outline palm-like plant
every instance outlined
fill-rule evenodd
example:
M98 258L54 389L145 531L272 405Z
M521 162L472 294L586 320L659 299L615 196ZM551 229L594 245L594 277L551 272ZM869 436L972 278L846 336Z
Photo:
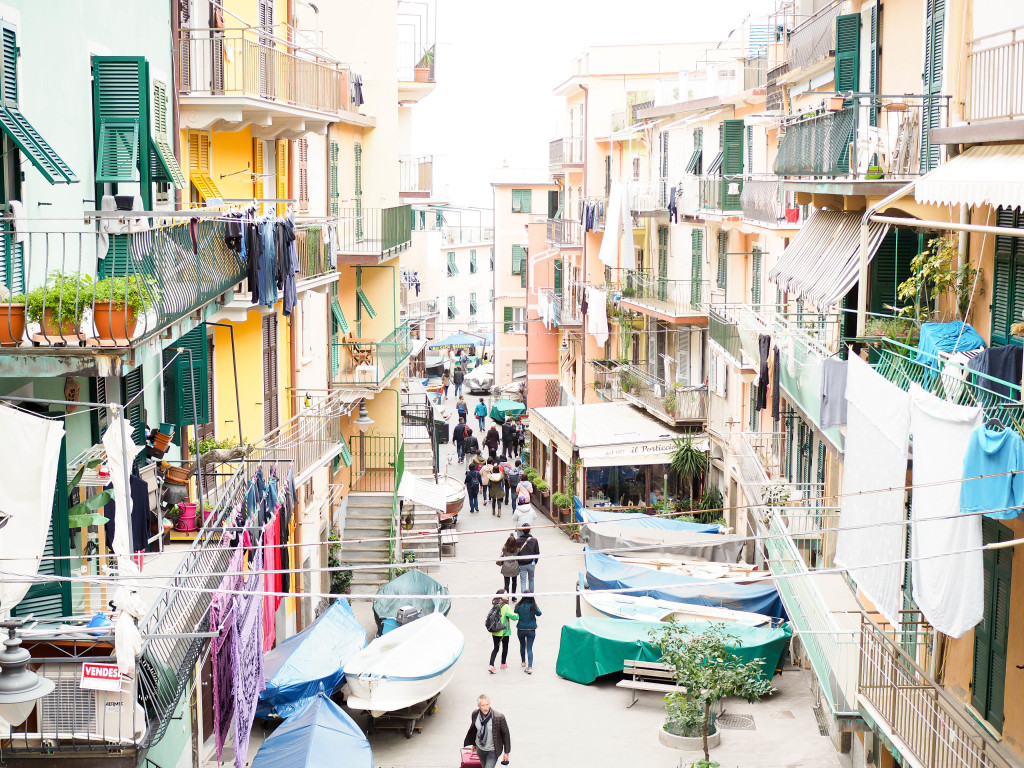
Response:
M697 490L709 467L709 461L708 454L700 450L695 446L691 437L687 437L673 439L675 446L671 461L671 468L676 472L680 479L688 484L690 492L690 498L695 499Z

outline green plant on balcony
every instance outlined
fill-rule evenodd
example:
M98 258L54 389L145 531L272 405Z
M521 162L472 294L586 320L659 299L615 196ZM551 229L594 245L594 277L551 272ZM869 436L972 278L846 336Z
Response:
M662 398L662 404L667 414L673 415L676 413L678 406L678 402L675 390L672 390Z
M156 300L159 295L154 280L142 280L136 275L113 277L100 280L95 283L93 295L95 303L108 302L116 308L127 308L137 313L145 313L148 304Z
M882 339L887 338L900 341L910 345L916 344L919 334L919 329L917 323L909 318L896 316L898 317L873 317L869 319L865 327L865 337Z
M954 233L931 239L926 248L911 260L911 276L897 287L898 299L911 302L899 309L900 316L913 318L919 322L928 322L937 311L939 302L952 299L957 318L965 320L974 290L977 271L967 262L958 267L959 253L959 237Z
M352 571L347 569L337 570L342 568L340 536L333 528L329 534L328 566L332 569L330 575L330 584L329 593L334 594L348 594L350 590L352 577Z
M630 286L626 286L621 290L621 294L623 298L629 298L634 297L638 294L636 288Z
M86 308L91 305L94 287L92 278L87 275L55 271L50 273L44 285L36 287L25 295L26 313L30 321L41 323L45 333L55 335L76 333Z
M641 382L640 378L631 370L627 368L618 371L620 388L623 392L630 393L640 388Z
M551 502L554 507L560 509L568 509L572 504L572 498L567 494L555 492L551 498Z

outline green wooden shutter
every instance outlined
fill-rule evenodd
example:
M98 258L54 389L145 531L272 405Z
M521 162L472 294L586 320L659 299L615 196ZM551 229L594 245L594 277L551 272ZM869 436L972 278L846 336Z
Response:
M733 194L727 194L731 183L739 185L739 179L735 178L730 181L729 177L740 177L744 171L744 119L732 119L723 121L722 170L723 177L722 202L722 210L737 209L740 203L740 191Z
M448 296L448 318L453 319L458 316L458 312L454 296Z
M521 213L532 213L532 190L528 189L521 190Z
M330 342L330 353L331 373L332 379L337 378L340 368L340 353L339 326L337 320L337 315L332 312L331 323ZM336 300L332 298L332 310L335 303L336 305Z
M143 366L141 365L124 374L121 380L121 387L122 403L127 404L125 410L126 417L132 426L131 437L136 445L144 445L146 438L146 418L144 396L140 396L144 387L144 379Z
M610 195L611 179L611 156L607 154L604 158L605 180L605 196Z
M170 183L180 190L186 186L185 178L168 139L167 98L166 85L162 82L154 80L152 98L153 129L149 139L151 174L153 181Z
M700 303L700 282L702 278L703 246L703 234L702 230L694 229L691 234L691 245L692 249L691 262L691 304L696 305Z
M556 294L561 294L562 290L563 270L563 260L559 258L554 260L554 290Z
M793 420L793 412L787 409L786 416L786 436L784 466L784 474L787 479L792 480L792 463L793 431L794 427Z
M96 183L142 182L142 194L146 195L149 179L149 160L140 163L142 138L147 137L146 146L147 150L150 120L148 88L149 84L148 65L144 57L93 56L93 86L96 153Z
M477 254L475 249L470 249L470 273L473 274L477 273Z
M471 292L470 296L470 300L469 311L470 315L476 315L477 311L477 300L475 292Z
M10 230L11 224L4 224L0 230L0 284L7 288L12 295L24 294L25 290L25 275L23 245L15 242L13 234Z
M861 20L859 14L846 14L836 17L836 46L834 68L834 87L837 92L859 91L859 62L860 26Z
M869 89L873 96L877 95L878 91L880 55L879 36L879 24L880 18L878 1L870 8L870 12ZM873 105L869 110L869 124L877 127L878 119L878 107Z
M943 58L945 31L945 0L926 0L924 91L926 97L922 112L921 173L929 171L938 166L940 158L940 145L931 143L930 131L941 126Z
M361 143L358 142L354 144L354 183L356 226L356 238L361 240L364 236L363 217L363 208L362 167L362 150Z
M329 164L329 197L330 215L335 217L339 215L339 201L340 197L339 184L339 166L340 148L339 143L335 141L330 141Z
M668 226L658 226L658 299L666 302L668 293L667 287L668 259Z
M18 53L16 32L15 28L5 23L0 22L0 29L2 29L2 77L0 77L0 101L5 106L18 107L18 90L17 63Z
M165 421L176 424L180 427L193 424L193 401L194 403L196 424L207 424L210 420L209 361L207 355L208 349L205 323L201 324L164 349ZM185 350L175 358L177 347Z
M511 333L513 329L514 317L514 307L505 307L503 310L504 333Z
M725 232L719 231L717 238L718 249L717 260L717 286L721 289L725 290L727 286L728 263L727 258L728 236Z
M918 236L905 230L894 229L890 230L880 244L872 260L870 269L869 312L887 314L892 311L887 308L897 303L897 286L911 276L910 262L921 245L917 244Z
M823 485L825 477L826 449L824 441L819 440L818 444L817 461L817 469L816 480L819 485Z
M363 289L361 287L356 289L357 300L361 311L365 311L371 319L376 318L377 314L375 310Z
M493 273L494 269L494 248L490 246L489 253L489 259L490 269Z
M337 298L332 296L331 301L331 308L333 317L335 322L342 333L349 333L349 325L345 317L340 303Z
M757 246L752 246L752 252L751 263L752 269L751 280L751 303L755 308L759 308L761 303L762 262L762 254L761 249Z
M1004 716L1004 699L1011 582L1013 553L1008 548L984 551L984 617L976 627L972 675L971 705L998 730L1002 728ZM990 518L982 518L983 545L1011 540L1014 536L1010 529Z
M455 252L447 252L447 274L449 277L457 275L458 271Z
M512 245L512 274L521 274L524 270L524 264L526 256L526 249L520 245Z
M749 429L753 432L758 431L758 420L756 404L757 385L752 383L748 385L749 391Z
M1011 324L1021 321L1024 304L1024 249L1019 238L997 234L994 245L993 285L991 311L992 318L991 345L996 346L1021 342L1015 337L1010 335L1009 331ZM996 227L1018 227L1024 224L1024 217L1020 210L1001 207L996 210Z

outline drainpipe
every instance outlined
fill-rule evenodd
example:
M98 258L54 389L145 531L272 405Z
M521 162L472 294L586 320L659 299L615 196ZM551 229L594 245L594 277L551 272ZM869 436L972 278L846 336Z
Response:
M179 67L181 51L181 30L179 12L180 0L170 0L170 18L172 34L171 40L172 44L171 58L172 62L170 82L172 110L173 114L172 147L176 157L181 157L180 124L180 76ZM178 210L182 201L182 190L174 189L174 210Z
M584 92L583 119L583 197L587 196L587 169L589 114L588 108L589 94L588 87L580 83L579 88ZM587 387L586 374L586 369L587 319L586 312L582 312L581 354L580 365L582 383L581 396L581 404L585 404ZM582 272L584 279L584 291L588 283L587 260L587 240L586 233L582 233L583 245L583 255Z
M969 261L968 247L969 245L969 232L965 231L962 237L959 238L958 245L958 255L957 259L958 277L965 264ZM971 213L970 206L961 203L960 210L960 224L966 226L971 224ZM963 316L962 320L966 322L967 318ZM959 306L959 296L957 303Z

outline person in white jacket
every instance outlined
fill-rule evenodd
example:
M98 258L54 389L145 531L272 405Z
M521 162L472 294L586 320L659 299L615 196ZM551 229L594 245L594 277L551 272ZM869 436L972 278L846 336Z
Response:
M513 522L517 530L521 530L525 527L532 527L536 519L536 513L531 504L527 503L517 505L512 515Z

